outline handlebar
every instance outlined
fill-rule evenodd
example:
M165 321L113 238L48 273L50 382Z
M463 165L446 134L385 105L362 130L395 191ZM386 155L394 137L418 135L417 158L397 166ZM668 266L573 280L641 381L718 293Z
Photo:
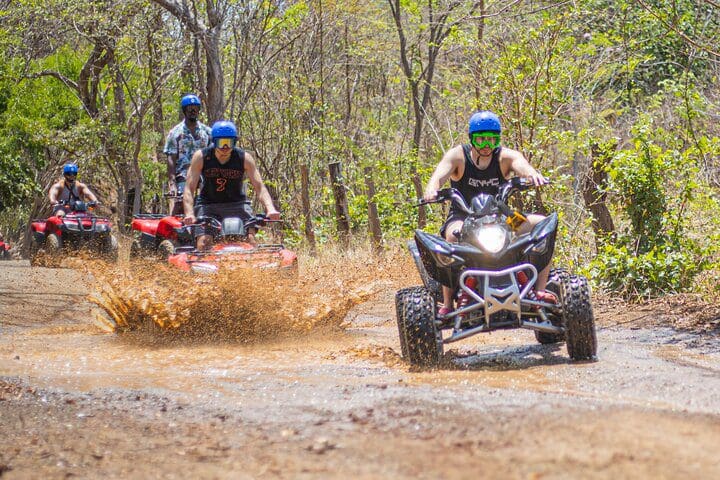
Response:
M469 214L473 214L472 210L468 205L463 197L457 189L453 188L438 189L436 199L432 200L419 199L415 206L419 206L450 201L458 207L462 212ZM530 179L519 177L513 177L508 181L501 184L495 198L504 204L511 195L517 191L523 191L535 187L534 183ZM547 183L551 183L549 180Z
M184 228L192 228L202 226L210 226L219 230L222 230L222 222L216 218L211 216L200 216L196 218L196 222L191 224L184 225ZM263 226L267 223L283 223L282 219L275 220L268 218L264 213L259 213L252 218L246 221L242 221L245 228L259 226Z

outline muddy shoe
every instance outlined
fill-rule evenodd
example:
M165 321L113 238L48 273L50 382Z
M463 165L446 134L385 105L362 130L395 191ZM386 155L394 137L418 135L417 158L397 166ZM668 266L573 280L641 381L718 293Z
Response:
M550 291L544 290L536 291L535 295L536 295L537 300L542 302L554 304L558 304L558 299L556 295Z

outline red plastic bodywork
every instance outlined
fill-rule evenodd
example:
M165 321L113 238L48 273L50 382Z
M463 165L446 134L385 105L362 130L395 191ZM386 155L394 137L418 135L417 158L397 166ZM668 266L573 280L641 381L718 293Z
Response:
M60 226L65 222L79 223L85 228L90 228L95 220L95 225L110 225L108 218L97 217L91 213L83 212L71 212L62 217L52 216L45 220L33 220L31 223L31 231L42 233L45 237L49 234L53 233L62 238L62 232Z
M182 252L168 257L168 262L183 271L190 271L193 264L211 266L217 268L228 268L232 270L242 268L266 268L282 270L297 268L297 255L281 245L253 245L246 242L236 242L232 243L222 243L214 245L211 250L204 252Z
M177 233L176 228L182 227L182 221L180 217L171 216L167 216L159 219L155 218L134 218L132 221L131 226L133 230L163 239L177 240Z

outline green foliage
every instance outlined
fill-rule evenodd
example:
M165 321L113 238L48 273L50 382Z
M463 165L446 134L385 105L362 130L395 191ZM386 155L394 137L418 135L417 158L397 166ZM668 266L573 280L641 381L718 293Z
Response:
M709 264L700 253L694 243L690 242L684 245L656 244L639 254L626 244L617 245L606 244L602 247L597 259L590 264L589 275L603 287L619 294L626 298L649 298L671 293L689 291L693 286L695 276L705 270Z
M655 126L650 115L641 115L631 131L634 136L632 144L627 148L616 153L609 168L610 190L616 193L618 201L629 220L629 230L616 233L614 242L604 244L598 255L590 264L589 273L600 285L629 297L647 297L690 290L693 286L693 278L709 266L708 247L700 240L686 235L691 218L688 214L688 205L699 186L693 179L697 173L692 150L681 152L670 148L677 136Z

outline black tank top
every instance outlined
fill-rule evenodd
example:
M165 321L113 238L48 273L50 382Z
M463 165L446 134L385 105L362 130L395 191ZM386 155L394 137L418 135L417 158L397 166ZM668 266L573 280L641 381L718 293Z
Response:
M244 201L246 198L242 190L244 170L245 151L239 148L233 148L229 159L225 164L221 164L215 156L214 146L203 148L202 188L197 200L197 204L231 203Z
M464 144L463 149L465 164L463 176L457 181L451 180L451 186L459 191L468 204L473 197L481 193L487 193L493 195L498 193L500 183L504 182L505 178L500 167L500 160L501 147L494 149L488 167L484 169L479 169L472 160L470 152L471 146L468 144ZM458 211L453 204L451 208L451 213Z

